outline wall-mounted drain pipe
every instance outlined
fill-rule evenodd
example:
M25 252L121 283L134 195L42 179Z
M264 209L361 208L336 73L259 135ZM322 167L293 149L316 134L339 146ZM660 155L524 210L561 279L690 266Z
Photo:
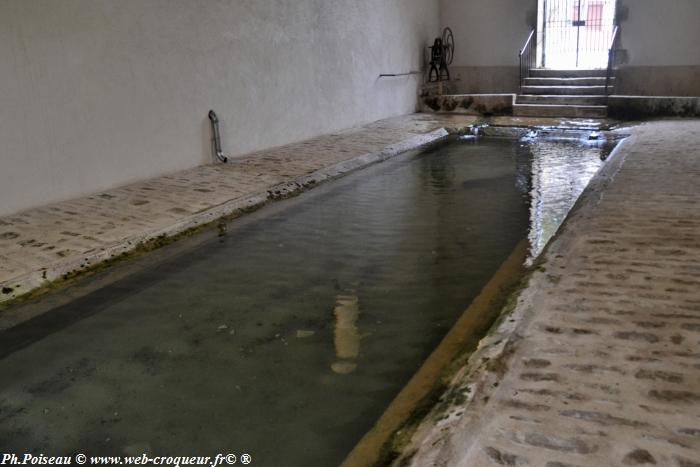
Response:
M212 128L212 141L215 154L219 161L226 163L228 159L227 157L223 155L221 144L220 132L219 127L219 122L218 118L216 114L213 110L210 110L208 116L211 122Z
M416 74L420 74L424 73L422 71L412 70L412 71L400 73L383 73L379 75L379 78L393 77L397 77L408 76Z

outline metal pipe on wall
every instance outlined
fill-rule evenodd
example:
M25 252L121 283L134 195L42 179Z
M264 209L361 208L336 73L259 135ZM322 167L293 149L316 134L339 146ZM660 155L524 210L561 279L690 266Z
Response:
M213 110L210 110L208 116L211 122L212 128L212 141L215 154L219 161L226 163L228 159L227 157L223 155L221 144L220 132L219 127L219 122L218 118L216 114Z

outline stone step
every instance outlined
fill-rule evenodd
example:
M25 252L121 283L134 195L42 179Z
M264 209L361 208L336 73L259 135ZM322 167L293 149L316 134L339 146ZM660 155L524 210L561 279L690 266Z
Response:
M595 85L593 86L522 86L521 90L521 94L557 95L605 95L605 85Z
M568 78L556 77L536 78L530 77L532 78L526 78L524 84L530 86L580 86L605 85L606 81L606 77L580 77ZM615 80L611 79L611 85Z
M584 69L564 70L554 69L536 68L534 69L530 69L530 77L548 77L563 78L586 77L606 77L607 69Z
M607 106L556 105L526 104L514 104L513 109L513 115L523 117L564 117L587 118L603 118L607 117Z
M581 105L585 106L606 105L607 101L606 96L594 95L530 95L520 94L516 96L515 104L534 104L557 105Z

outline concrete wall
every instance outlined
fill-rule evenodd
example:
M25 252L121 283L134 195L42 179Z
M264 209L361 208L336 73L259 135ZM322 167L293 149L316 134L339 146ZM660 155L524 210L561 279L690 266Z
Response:
M440 31L438 0L38 0L0 0L0 215L212 161L207 113L211 107L220 114L225 152L233 156L416 110L419 75L378 80L379 73L397 73L420 69L425 45Z
M619 14L622 31L622 67L619 72L619 85L617 93L631 95L655 95L700 96L700 0L619 0ZM456 93L493 93L516 92L518 84L517 53L529 32L537 23L537 0L440 0L442 26L450 26L454 32L456 43L456 56L450 73L457 79Z
M452 75L457 81L456 85L458 93L497 93L516 92L518 87L518 52L530 31L536 25L537 13L537 0L441 0L441 19L443 26L449 26L453 31L455 38L455 60L450 68Z
M608 100L608 114L610 117L623 119L631 119L667 117L685 117L696 118L700 117L700 97L681 97L645 96L634 95L636 96L611 95Z
M619 15L621 30L621 58L622 66L618 73L619 83L616 93L630 95L691 96L700 96L700 0L619 0Z

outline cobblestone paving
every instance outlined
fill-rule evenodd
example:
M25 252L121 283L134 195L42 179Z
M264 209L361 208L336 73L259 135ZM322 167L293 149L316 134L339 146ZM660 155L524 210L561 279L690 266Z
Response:
M248 155L225 164L207 165L84 197L28 210L0 218L0 302L27 291L72 270L88 266L133 248L138 242L164 233L171 235L230 213L231 209L218 208L229 202L263 193L280 184L291 181L337 163L384 150L388 147L444 127L462 127L473 123L477 118L465 116L441 116L433 114L415 114L409 116L387 119L364 126Z
M541 269L534 273L512 316L490 342L501 349L487 362L485 348L470 361L473 370L463 371L451 384L464 397L446 410L448 416L424 424L411 465L479 466L506 465L554 467L652 465L685 467L700 466L700 158L700 121L653 122L637 127L588 194L548 252Z

